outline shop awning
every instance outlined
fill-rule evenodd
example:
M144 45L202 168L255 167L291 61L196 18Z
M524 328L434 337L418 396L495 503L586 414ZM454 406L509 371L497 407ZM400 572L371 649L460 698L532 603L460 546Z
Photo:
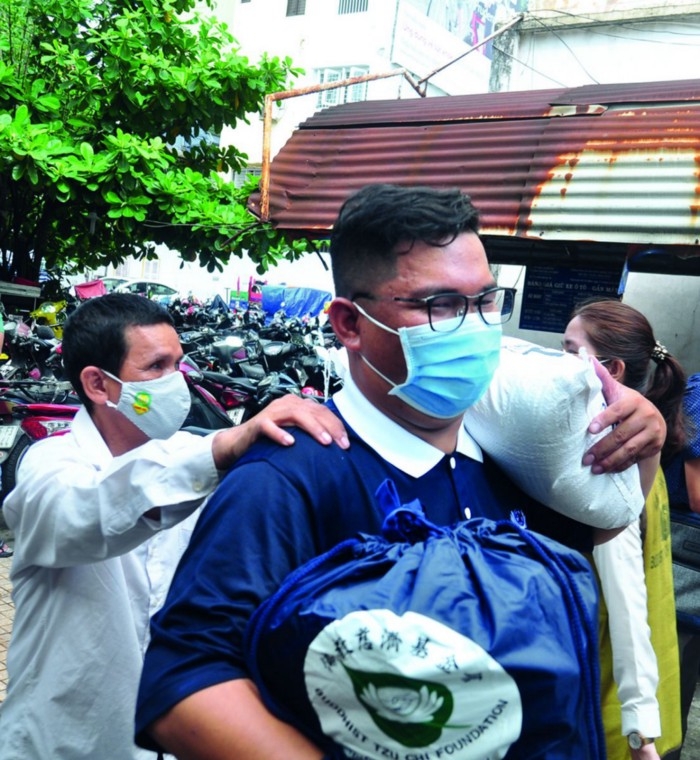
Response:
M564 249L575 256L577 251L587 251L586 257L627 256L632 251L647 259L651 250L663 255L672 250L671 263L700 255L700 79L671 82L581 86L576 88L354 103L323 110L301 124L271 163L269 221L291 235L322 237L328 234L341 203L353 190L373 181L460 188L469 194L481 213L483 235L490 241L490 257L507 261L524 254L524 245L559 260ZM250 209L260 215L260 196L251 196Z

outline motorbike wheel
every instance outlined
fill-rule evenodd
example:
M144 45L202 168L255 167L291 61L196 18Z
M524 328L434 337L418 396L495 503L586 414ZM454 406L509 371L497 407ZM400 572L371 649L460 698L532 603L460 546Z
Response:
M31 438L25 434L22 434L17 441L6 460L2 463L2 482L0 490L0 496L4 499L16 485L18 468L27 450L33 442Z

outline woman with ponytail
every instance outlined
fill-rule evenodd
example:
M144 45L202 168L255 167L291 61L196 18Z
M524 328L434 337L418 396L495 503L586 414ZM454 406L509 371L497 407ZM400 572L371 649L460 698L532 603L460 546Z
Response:
M603 539L594 549L593 556L602 581L601 618L601 694L609 760L654 760L677 752L682 741L678 643L673 586L668 495L662 469L658 467L645 484L646 504L640 521L631 525L612 540ZM577 354L582 348L604 365L613 378L639 392L656 405L666 421L668 435L659 458L665 463L685 446L687 434L683 404L686 376L682 366L656 338L649 322L639 311L616 300L586 301L577 306L566 329L563 346L566 351ZM623 566L627 573L645 574L646 600L642 599L644 587L609 570ZM646 626L634 623L645 619L643 607L646 602ZM608 617L605 601L612 612Z
M661 455L662 464L684 448L687 438L686 419L683 409L683 401L686 385L686 374L680 363L655 337L650 323L642 313L624 303L614 300L599 301L581 303L574 311L565 333L564 348L568 351L576 342L575 337L584 338L593 350L594 354L615 379L641 393L659 409L667 423L667 436Z

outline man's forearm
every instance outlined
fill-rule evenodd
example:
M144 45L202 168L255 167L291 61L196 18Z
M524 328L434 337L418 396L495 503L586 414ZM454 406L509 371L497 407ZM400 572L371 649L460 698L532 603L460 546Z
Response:
M262 703L255 685L249 680L242 679L222 683L192 694L151 725L151 733L163 748L177 756L179 760L321 760L324 753L291 726L275 718Z
M592 421L589 432L595 434L613 424L614 429L594 445L586 454L583 460L584 466L592 465L592 473L597 474L604 472L620 472L644 459L655 456L661 451L666 435L666 425L663 417L654 404L633 390L617 384L618 391L615 396L610 398L606 394L606 399L610 405Z

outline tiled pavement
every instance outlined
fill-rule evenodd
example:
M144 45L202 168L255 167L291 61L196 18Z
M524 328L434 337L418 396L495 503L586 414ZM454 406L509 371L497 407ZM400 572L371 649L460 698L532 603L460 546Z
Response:
M5 698L7 683L7 676L5 664L7 648L9 641L14 614L14 609L11 599L11 586L9 578L9 573L12 560L8 558L0 558L0 702ZM8 531L0 529L0 542L5 539L11 547L13 543L12 535ZM4 523L0 528L5 528Z

